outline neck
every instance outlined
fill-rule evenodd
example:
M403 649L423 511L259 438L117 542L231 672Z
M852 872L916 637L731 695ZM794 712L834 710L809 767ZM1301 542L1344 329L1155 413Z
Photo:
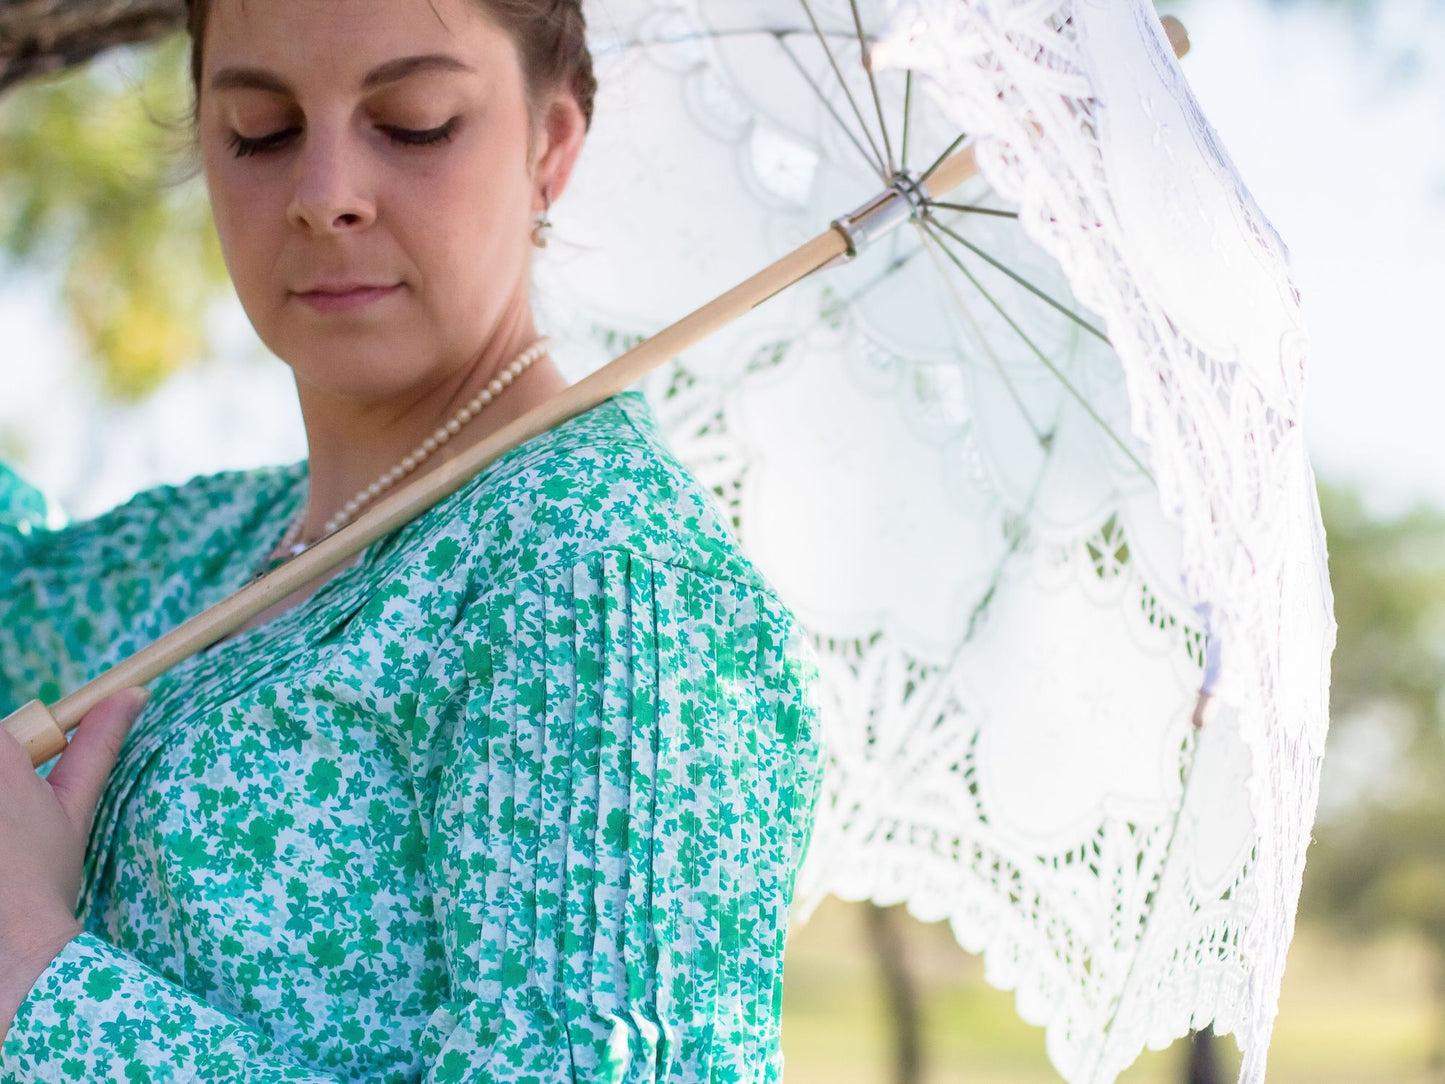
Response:
M493 338L468 368L432 387L410 393L404 399L365 404L328 397L298 380L298 394L308 441L309 494L301 540L311 542L323 535L326 524L357 495L417 448L485 388L539 338L530 320ZM548 355L541 356L460 428L459 432L427 456L413 472L394 484L393 489L425 474L566 388L567 382Z

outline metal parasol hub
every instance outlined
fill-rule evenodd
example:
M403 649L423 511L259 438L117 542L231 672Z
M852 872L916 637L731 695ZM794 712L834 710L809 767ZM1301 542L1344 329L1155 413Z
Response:
M829 225L843 235L848 245L847 251L825 264L824 269L851 261L862 248L906 222L921 218L931 197L925 177L911 170L893 171L893 183L851 212L832 221Z

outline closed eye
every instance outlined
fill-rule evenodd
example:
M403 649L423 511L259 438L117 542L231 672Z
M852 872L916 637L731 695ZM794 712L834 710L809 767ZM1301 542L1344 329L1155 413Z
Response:
M245 137L233 131L228 140L228 146L232 148L237 158L266 153L279 148L301 131L298 127L293 127L258 137Z
M436 128L419 130L392 126L380 126L377 128L396 144L411 147L422 147L445 143L451 139L460 118L454 117ZM237 158L267 153L280 149L302 131L295 126L257 137L246 137L232 131L227 143Z
M431 129L421 130L392 127L381 127L380 130L386 133L394 142L408 146L426 146L444 143L451 139L459 118L453 117L442 125Z

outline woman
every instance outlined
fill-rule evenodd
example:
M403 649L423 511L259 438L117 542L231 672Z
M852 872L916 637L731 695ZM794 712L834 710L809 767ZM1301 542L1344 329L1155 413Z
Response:
M443 503L375 543L313 592L299 594L163 677L127 733L124 693L94 710L46 779L20 769L13 739L0 752L0 1004L0 1080L756 1081L778 1079L781 964L793 880L805 850L821 771L813 659L797 623L742 554L710 497L674 458L641 394L628 391L512 450ZM0 708L73 688L335 527L403 477L423 472L565 387L531 321L527 272L534 216L562 193L590 122L593 84L579 5L569 0L196 0L191 7L198 142L226 261L247 314L268 346L294 369L310 457L295 466L216 475L150 490L95 520L47 531L14 495L0 515ZM105 744L126 735L112 769Z

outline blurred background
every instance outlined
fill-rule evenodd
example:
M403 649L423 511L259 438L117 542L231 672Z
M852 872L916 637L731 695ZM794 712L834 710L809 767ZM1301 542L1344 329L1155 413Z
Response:
M1289 245L1314 344L1305 424L1320 484L1340 632L1333 664L1332 721L1319 812L1269 1066L1272 1082L1445 1082L1445 447L1445 25L1443 0L1162 0L1158 8L1183 20L1194 44L1182 67L1250 189ZM222 469L297 460L306 452L289 371L257 343L226 284L202 195L186 174L184 43L172 39L147 48L119 50L78 71L0 94L0 352L8 389L0 402L0 456L52 495L73 519L95 514L148 486ZM830 900L790 934L783 1035L789 1083L1051 1082L1041 1031L1018 1020L1011 994L987 987L980 962L960 950L946 927L919 923L902 910ZM1202 1035L1145 1056L1124 1079L1132 1084L1233 1080L1239 1059L1231 1038Z

